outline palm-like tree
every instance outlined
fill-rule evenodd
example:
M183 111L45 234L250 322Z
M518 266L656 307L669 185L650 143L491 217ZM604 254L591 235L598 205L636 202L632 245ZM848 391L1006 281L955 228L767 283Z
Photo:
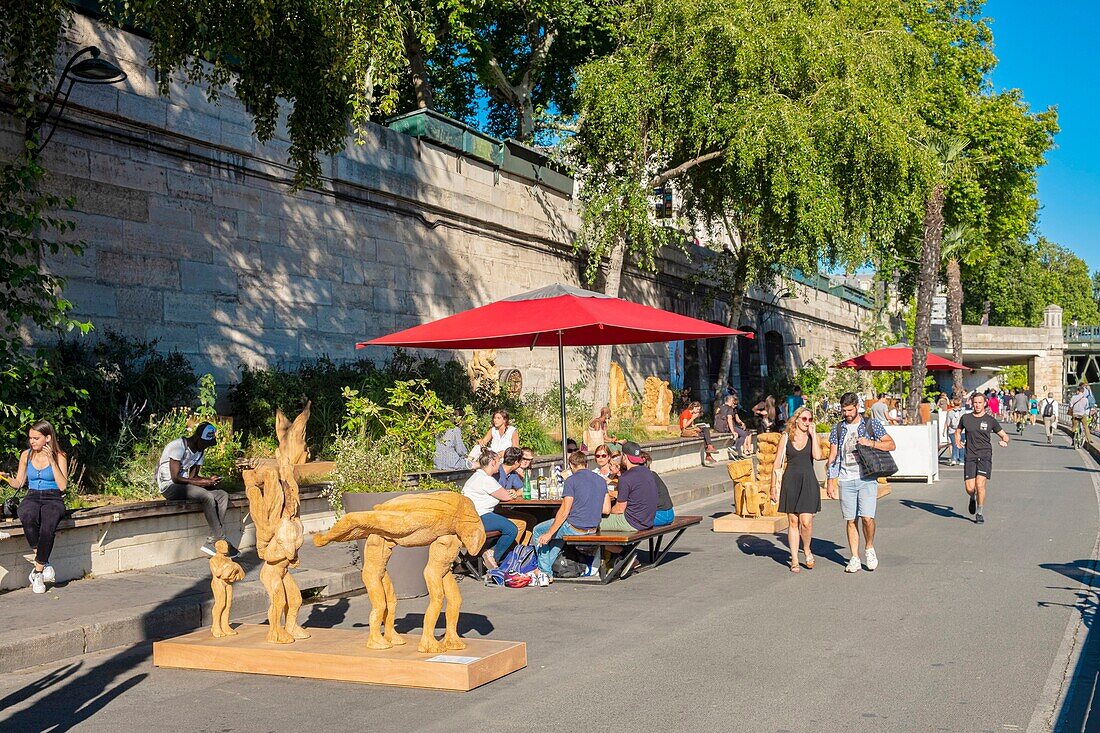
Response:
M947 311L952 347L952 360L961 364L963 350L962 321L963 286L961 279L961 263L975 261L978 251L982 249L978 244L977 232L967 226L955 226L944 232L941 250L947 288ZM960 399L964 393L961 369L954 369L952 376L952 395Z
M922 244L917 294L917 304L909 398L907 408L909 421L915 424L918 420L920 403L923 397L926 366L930 340L932 302L940 266L940 254L944 228L943 206L948 185L962 163L964 150L970 144L968 139L941 133L934 133L923 144L932 156L936 167L935 182L925 201L922 223Z

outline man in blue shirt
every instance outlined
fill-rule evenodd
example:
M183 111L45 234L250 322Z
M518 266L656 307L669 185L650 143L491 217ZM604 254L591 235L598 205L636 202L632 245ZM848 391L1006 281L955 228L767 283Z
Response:
M547 585L552 577L552 565L564 547L563 536L593 534L598 531L602 516L612 509L606 482L598 473L585 470L588 461L587 454L582 451L577 451L569 455L568 462L573 473L565 480L561 504L554 518L538 524L533 530L532 537L536 550L540 575L535 578L538 585Z
M499 470L496 477L499 484L506 489L523 490L523 478L519 471L520 465L523 458L523 452L521 448L512 446L505 449Z

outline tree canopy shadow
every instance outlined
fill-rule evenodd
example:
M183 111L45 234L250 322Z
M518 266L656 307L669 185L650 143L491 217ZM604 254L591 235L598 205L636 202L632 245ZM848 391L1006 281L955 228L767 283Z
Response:
M1063 563L1042 563L1039 567L1056 572L1072 581L1079 583L1077 587L1060 587L1051 589L1073 592L1073 601L1038 601L1038 607L1066 607L1075 609L1079 612L1082 631L1085 634L1075 666L1065 683L1062 704L1057 714L1053 728L1054 732L1071 731L1083 733L1100 730L1100 668L1100 636L1096 632L1096 621L1100 604L1100 568L1094 559L1086 559Z

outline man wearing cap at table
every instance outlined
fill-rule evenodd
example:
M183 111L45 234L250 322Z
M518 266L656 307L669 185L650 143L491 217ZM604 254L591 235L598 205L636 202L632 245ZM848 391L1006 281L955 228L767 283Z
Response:
M646 465L640 445L632 441L626 441L622 447L623 460L622 465L623 472L618 481L616 503L612 506L610 515L604 518L600 524L600 531L631 533L652 528L658 505L658 491L654 475Z
M229 497L225 491L215 488L221 481L220 476L199 477L199 469L203 463L205 450L216 444L216 427L207 421L198 424L190 437L182 437L172 441L164 449L159 460L155 479L161 493L167 501L196 501L201 504L211 535L200 549L210 556L216 555L215 542L225 540L224 517L228 507ZM239 555L238 549L227 541L230 558Z

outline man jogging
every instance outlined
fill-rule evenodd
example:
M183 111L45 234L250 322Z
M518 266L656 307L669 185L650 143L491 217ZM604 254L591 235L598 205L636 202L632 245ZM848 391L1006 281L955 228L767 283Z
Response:
M1048 444L1052 444L1052 439L1056 429L1058 420L1059 408L1058 402L1055 400L1053 392L1048 392L1046 396L1038 405L1038 413L1042 418L1046 433Z
M1024 390L1018 390L1013 397L1013 409L1017 432L1020 435L1023 431L1024 426L1028 419L1029 413L1029 398L1027 394Z
M995 434L1000 438L1000 447L1008 447L1008 436L994 416L987 411L986 399L982 394L975 394L972 401L973 411L962 416L954 434L954 442L957 447L962 447L962 434L966 435L966 449L964 465L964 479L966 493L970 496L969 513L975 516L974 521L979 524L984 523L984 504L987 482L991 476L992 464L992 452L991 435Z

